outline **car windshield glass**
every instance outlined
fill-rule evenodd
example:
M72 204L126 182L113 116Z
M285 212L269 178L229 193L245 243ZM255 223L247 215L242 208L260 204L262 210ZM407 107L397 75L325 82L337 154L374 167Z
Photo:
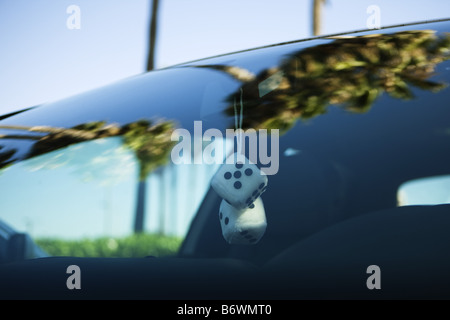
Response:
M255 261L267 259L296 241L337 222L359 214L397 206L398 189L401 184L416 179L450 174L448 149L450 122L448 102L449 36L436 30L400 30L383 35L373 32L350 37L325 38L239 53L190 63L132 78L107 87L27 111L0 121L0 219L19 232L26 232L51 255L96 256L156 256L182 253L186 255L246 257ZM255 245L234 247L225 241L219 215L220 197L210 187L212 178L221 167L226 156L236 150L235 129L245 129L244 152L268 177L267 191L263 194L268 233ZM240 176L250 171L229 174L236 190L241 188Z

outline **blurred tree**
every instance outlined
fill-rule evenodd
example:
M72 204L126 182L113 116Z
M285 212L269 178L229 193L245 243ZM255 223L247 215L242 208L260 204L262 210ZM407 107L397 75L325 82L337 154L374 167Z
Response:
M158 16L159 0L152 0L151 11L151 15L149 27L149 48L147 64L146 71L152 71L155 67L155 61L156 41L158 21ZM136 218L135 231L139 233L142 229L143 220L143 212L145 212L145 195L147 187L147 179L140 179L138 187L138 204ZM162 187L158 190L160 193L160 199L164 205L160 209L160 214L159 219L160 223L159 232L163 234L164 228L164 216L165 212L164 207L166 195L164 190L165 190L163 182L161 183ZM163 181L162 170L156 173L159 177L159 181Z
M322 6L325 2L325 0L313 0L312 21L313 36L317 36L321 34L321 28L322 20L321 22L322 10Z
M152 0L151 13L151 17L149 27L149 48L147 60L147 65L146 70L149 71L154 69L155 65L155 51L157 31L158 19L158 14L159 0Z

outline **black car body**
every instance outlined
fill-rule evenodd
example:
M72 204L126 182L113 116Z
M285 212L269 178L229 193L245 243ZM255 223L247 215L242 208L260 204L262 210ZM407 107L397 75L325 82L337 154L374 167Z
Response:
M3 260L0 266L1 298L12 299L329 299L450 298L450 199L443 198L432 203L406 201L399 190L408 182L428 178L448 179L450 172L450 92L447 86L450 78L450 20L430 22L280 44L187 63L133 77L99 89L3 117L0 121L0 167L10 171L22 163L56 152L60 155L73 146L91 141L136 134L140 125L146 130L158 122L161 136L175 127L183 128L194 135L194 121L201 121L203 132L209 129L227 130L235 127L237 116L242 116L242 129L279 130L279 171L270 177L267 190L262 196L267 217L267 232L256 245L229 245L222 237L218 214L221 199L213 189L208 189L192 220L177 255L169 257L115 258L45 257L26 240L19 246L10 244L11 235L4 236L2 244ZM191 176L184 187L167 196L176 204L200 178L195 173L199 165L192 164ZM81 271L81 290L70 290L67 286L67 267L77 265ZM147 173L160 171L169 164L156 156L149 160L142 156L143 161L150 161L138 171L145 178ZM45 197L20 198L36 207L47 205L55 198L49 194ZM168 156L173 145L167 134L163 143L153 142L160 151L153 154ZM21 215L18 200L6 209L0 204L0 219L9 224L5 210L18 207L14 215ZM1 194L5 197L12 192L0 175ZM18 191L27 188L27 175L22 173ZM244 103L242 113L235 113L236 100ZM66 185L61 185L68 200L74 196ZM450 193L448 182L435 192ZM376 268L379 274L376 281L371 278ZM44 179L40 187L45 191L47 187ZM370 286L371 281L379 282L375 288ZM71 225L70 217L61 221Z

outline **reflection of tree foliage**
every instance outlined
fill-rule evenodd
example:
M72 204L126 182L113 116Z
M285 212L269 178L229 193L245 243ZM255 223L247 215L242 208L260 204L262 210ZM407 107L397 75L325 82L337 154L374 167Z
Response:
M158 167L165 164L169 158L170 151L175 142L171 142L171 135L174 129L173 122L163 122L150 126L147 120L142 120L140 121L134 122L125 126L123 135L124 145L135 153L140 165L139 179L144 180L148 175L148 174Z
M109 137L122 136L124 145L135 153L141 169L140 178L144 179L152 170L168 161L168 157L173 143L170 138L174 128L174 123L170 121L156 123L154 124L147 120L141 120L120 127L116 124L108 124L104 121L98 121L81 124L70 128L64 128L44 126L35 126L31 127L19 126L0 126L0 129L8 129L27 133L3 135L0 135L0 139L17 139L33 141L33 144L26 158L32 158L44 154L78 143ZM14 155L14 151L6 151L0 154L0 168L11 162L10 158Z
M293 126L297 119L308 119L324 113L330 104L336 104L351 112L367 112L375 101L384 91L394 98L405 99L414 98L409 85L434 92L443 88L444 84L427 80L432 75L437 64L449 58L450 34L440 38L432 31L408 31L384 35L380 34L338 39L330 43L308 48L295 53L285 60L280 66L262 71L256 78L243 82L244 115L243 128L276 128L284 132ZM233 103L239 95L240 90L229 96L228 100L231 104L226 110L227 114L234 115Z

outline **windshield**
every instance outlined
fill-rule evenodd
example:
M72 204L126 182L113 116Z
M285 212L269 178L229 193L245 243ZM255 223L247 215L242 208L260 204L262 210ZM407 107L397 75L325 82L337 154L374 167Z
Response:
M400 28L395 32L384 34L369 33L347 38L331 39L326 38L251 51L178 66L122 81L114 85L27 111L0 121L0 219L19 232L27 233L50 255L121 257L161 256L178 254L210 257L233 256L258 261L265 261L296 241L335 223L363 213L413 203L410 192L407 202L398 200L406 182L421 178L449 177L450 116L448 104L449 36L436 30L405 31ZM232 246L225 241L219 218L220 196L210 188L212 177L220 170L225 158L236 149L237 129L246 130L244 152L268 177L267 191L262 195L267 221L267 231L258 243L250 246ZM448 182L438 186L448 195Z

